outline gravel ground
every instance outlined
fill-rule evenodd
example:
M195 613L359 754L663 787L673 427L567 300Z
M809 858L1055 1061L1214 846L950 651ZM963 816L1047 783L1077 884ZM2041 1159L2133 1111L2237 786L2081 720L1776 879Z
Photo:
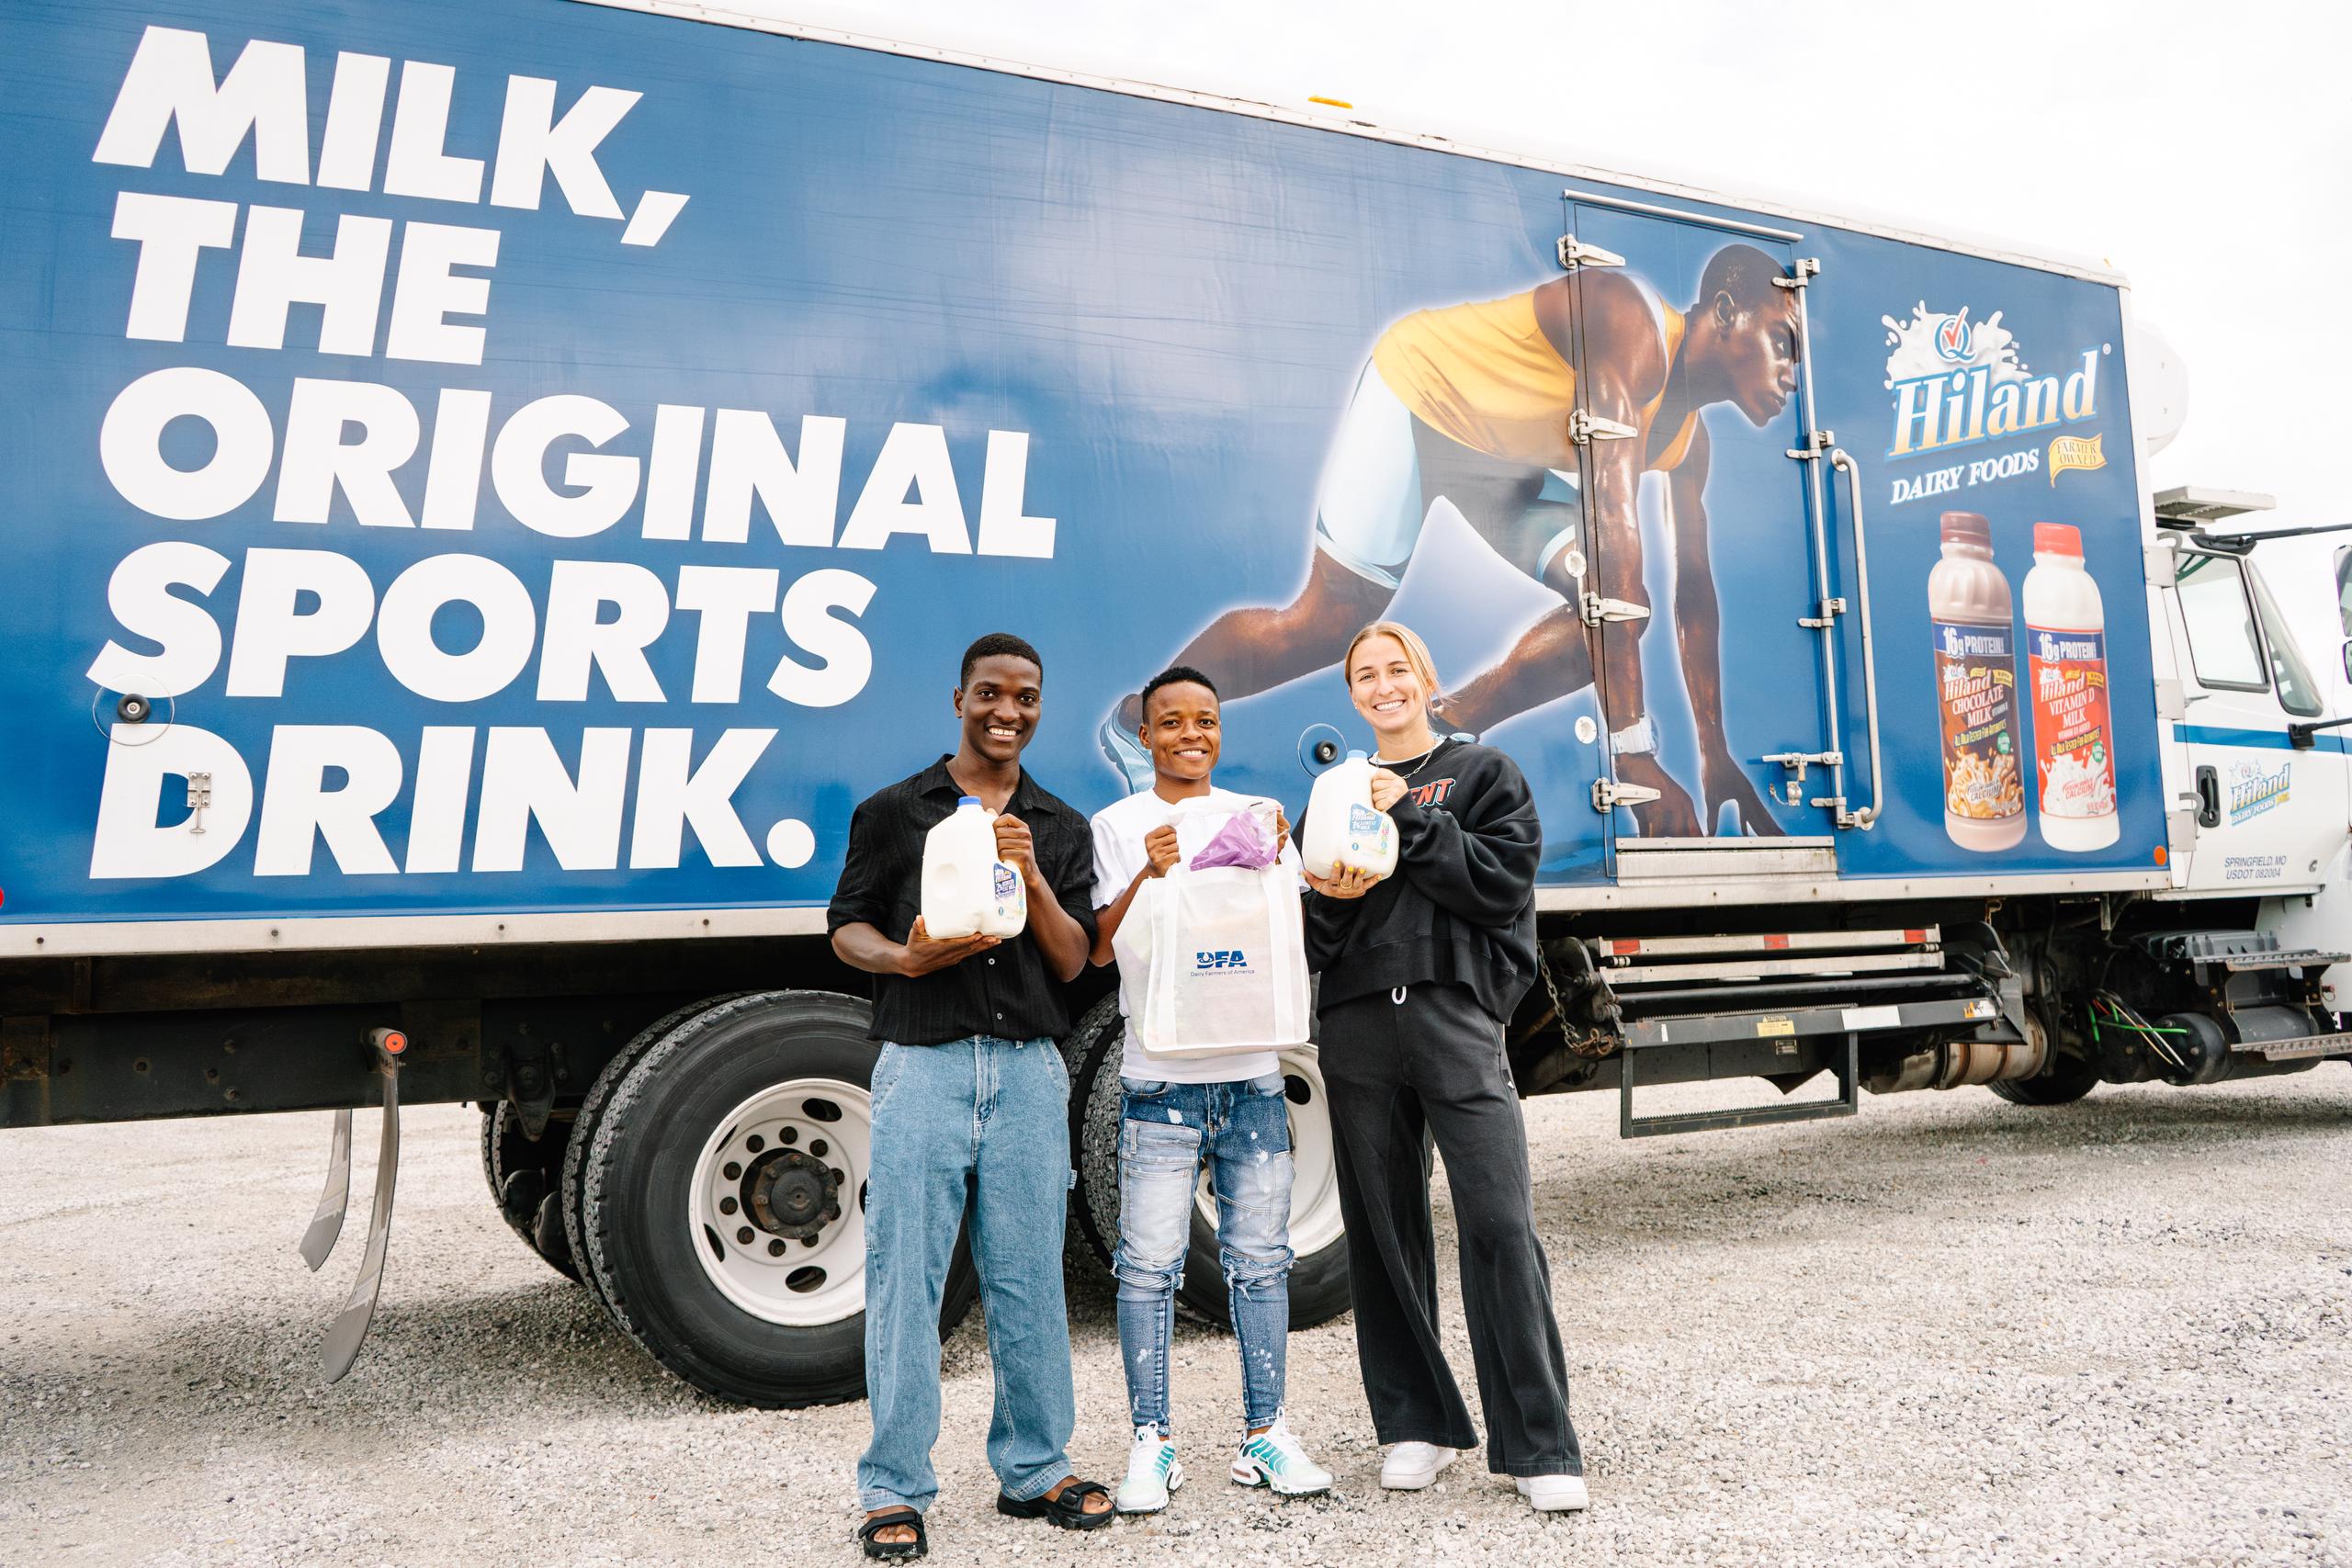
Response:
M1975 1089L1871 1101L1858 1121L1621 1144L1611 1097L1574 1096L1528 1107L1538 1190L1595 1503L1589 1516L1538 1519L1470 1458L1426 1494L1383 1494L1346 1319L1292 1339L1293 1420L1341 1480L1330 1498L1285 1504L1224 1483L1220 1449L1238 1387L1228 1340L1186 1328L1178 1346L1178 1407L1194 1478L1170 1514L1080 1538L997 1517L980 1447L992 1390L977 1316L950 1341L933 1562L1229 1563L1529 1560L1623 1563L2352 1563L2352 1221L2344 1203L2352 1142L2352 1071L2330 1063L2305 1076L2204 1090L2105 1089L2073 1109L2023 1110ZM441 1106L409 1114L402 1191L382 1311L357 1371L334 1390L315 1385L317 1346L356 1265L356 1235L317 1278L293 1254L325 1156L325 1115L0 1133L0 1562L30 1564L331 1562L460 1564L739 1562L804 1550L814 1562L853 1562L850 1466L866 1434L863 1405L775 1414L717 1406L669 1380L503 1227L478 1174L475 1112ZM1073 1292L1081 1466L1114 1481L1125 1437L1111 1299L1097 1282ZM1448 1281L1455 1366L1469 1367Z

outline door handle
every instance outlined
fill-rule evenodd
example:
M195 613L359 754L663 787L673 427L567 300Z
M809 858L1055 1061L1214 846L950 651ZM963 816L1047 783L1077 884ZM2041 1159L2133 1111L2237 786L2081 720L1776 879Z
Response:
M1871 769L1871 805L1849 814L1841 811L1838 825L1869 829L1880 814L1883 802L1883 778L1879 708L1871 639L1871 592L1859 465L1843 448L1833 448L1828 457L1833 467L1844 475L1853 531L1857 575L1855 599L1859 613L1860 657L1863 676L1867 742ZM1830 701L1838 700L1833 691Z
M2218 828L2222 822L2222 802L2217 769L2211 765L2200 765L2195 771L2195 784L2198 802L2197 821L2200 828Z

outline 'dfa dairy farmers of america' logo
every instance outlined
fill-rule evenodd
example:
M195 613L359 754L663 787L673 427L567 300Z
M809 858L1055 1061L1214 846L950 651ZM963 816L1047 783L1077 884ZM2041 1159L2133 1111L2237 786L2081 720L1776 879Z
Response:
M2291 762L2283 762L2276 772L2267 773L2256 762L2233 763L2228 787L2229 820L2234 826L2274 809L2290 799Z
M2110 345L2084 349L2079 365L2064 375L2034 376L2021 357L2019 345L1998 310L1976 321L1966 306L1951 313L1930 311L1922 300L1906 321L1883 316L1887 333L1886 388L1893 394L1894 425L1888 457L1913 457L2096 418L2100 365ZM2044 453L2032 449L1896 480L1897 502L2041 469ZM2065 469L2104 467L2099 437L2063 436L2052 441L2048 456L2052 481Z

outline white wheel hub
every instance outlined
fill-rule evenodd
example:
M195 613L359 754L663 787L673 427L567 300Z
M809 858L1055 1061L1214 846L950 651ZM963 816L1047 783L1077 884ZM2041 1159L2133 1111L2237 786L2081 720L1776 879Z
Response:
M867 1088L829 1078L805 1078L773 1086L743 1101L715 1129L699 1154L689 1190L687 1214L695 1257L711 1282L734 1303L755 1317L786 1326L813 1326L841 1321L864 1310L865 1203L872 1145L872 1102Z
M1277 1056L1285 1082L1286 1108L1295 1165L1288 1237L1293 1253L1303 1258L1321 1250L1338 1240L1344 1231L1338 1194L1335 1156L1325 1086L1316 1046L1310 1044L1282 1050ZM1208 1163L1204 1162L1196 1191L1196 1204L1213 1232L1217 1217Z

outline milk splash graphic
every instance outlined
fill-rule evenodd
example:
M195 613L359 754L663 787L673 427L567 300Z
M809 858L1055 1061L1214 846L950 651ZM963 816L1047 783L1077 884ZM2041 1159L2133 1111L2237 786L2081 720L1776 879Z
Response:
M1996 310L1981 322L1970 322L1967 306L1955 313L1931 312L1921 300L1907 322L1882 315L1891 352L1886 362L1886 386L1890 390L1901 382L1985 367L1994 384L2029 379L2031 373L2018 356L2015 336L2001 325L2003 312Z

